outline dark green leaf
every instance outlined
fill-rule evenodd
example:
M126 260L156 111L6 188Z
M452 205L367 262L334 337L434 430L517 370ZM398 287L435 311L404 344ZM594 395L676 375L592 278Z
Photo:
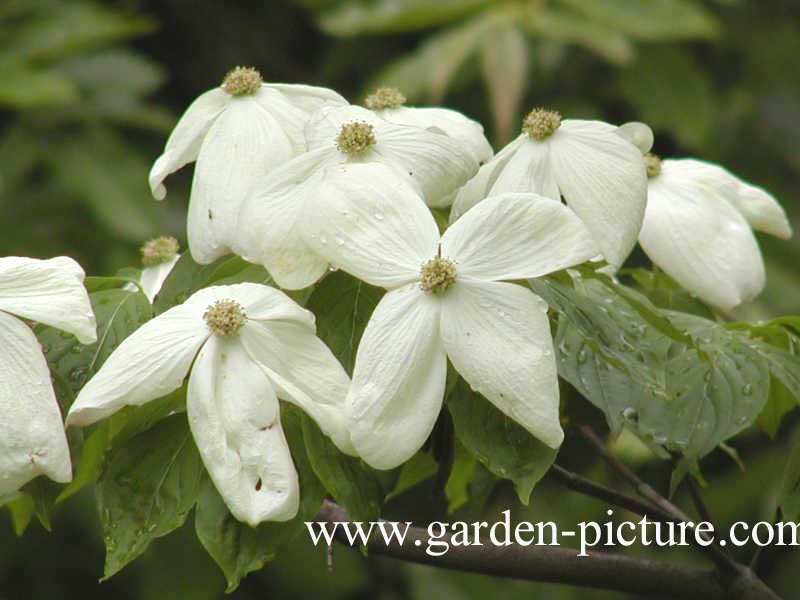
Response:
M98 341L89 345L81 345L74 336L50 327L38 325L35 330L46 356L54 378L56 390L64 408L68 408L78 391L85 383L101 366L114 349L129 335L150 318L152 309L146 297L139 291L130 291L119 289L104 289L90 294L90 298L97 322Z
M182 525L197 499L205 473L198 451L194 444L184 416L177 415L165 419L152 428L112 451L107 467L97 485L98 506L103 526L106 555L104 578L110 577L144 552L152 541L169 533Z
M539 441L515 422L499 411L484 398L472 391L464 381L460 379L449 391L446 402L452 416L457 440L490 471L499 477L511 480L522 503L528 505L532 490L554 462L557 452Z
M419 451L401 467L397 479L393 488L386 497L387 501L400 495L435 475L440 467L429 452Z
M304 416L302 420L303 436L309 460L315 473L326 489L337 502L346 508L355 521L377 521L380 515L383 493L380 485L374 474L360 459L342 454L310 418Z
M454 450L455 452L454 459L450 474L445 487L445 494L448 501L448 513L452 513L464 505L469 501L469 488L478 464L476 458L464 448L462 444L456 441Z
M312 294L306 307L317 315L317 335L325 342L348 372L352 373L357 347L364 329L375 307L383 294L383 290L368 285L342 272L338 271L324 278Z

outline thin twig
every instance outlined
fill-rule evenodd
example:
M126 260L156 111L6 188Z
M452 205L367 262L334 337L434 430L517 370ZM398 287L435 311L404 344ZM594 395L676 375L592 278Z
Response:
M702 520L710 523L714 522L710 512L702 497L697 480L692 476L688 476L686 479L686 484L693 502L699 515Z
M578 429L583 438L597 451L600 456L613 470L630 484L639 495L651 502L674 520L690 523L694 522L688 515L636 475L629 467L612 454L607 448L604 441L587 425L582 425ZM715 541L707 546L701 546L702 549L718 568L721 575L728 581L738 576L742 567ZM705 540L711 540L707 536Z

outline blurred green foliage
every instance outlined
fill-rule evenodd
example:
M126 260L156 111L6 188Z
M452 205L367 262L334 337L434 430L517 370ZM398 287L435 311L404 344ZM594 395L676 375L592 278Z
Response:
M332 0L243 0L223 3L210 0L2 0L0 12L0 255L72 255L94 274L107 274L138 262L136 250L143 239L166 233L183 239L188 173L173 176L165 203L153 202L145 178L178 115L199 93L215 85L233 64L253 64L270 80L329 85L355 102L379 84L397 85L414 104L447 104L483 122L497 149L515 136L520 118L531 106L547 104L568 117L647 121L657 133L655 151L664 156L693 156L718 163L776 194L798 229L800 223L800 78L796 75L800 44L800 6L788 0ZM103 565L100 522L92 507L92 490L86 487L57 506L51 535L34 523L17 539L9 525L0 523L0 598L222 598L227 581L198 544L190 524L153 543L141 558L98 587ZM333 572L325 570L325 552L299 537L272 563L245 579L232 598L431 598L618 598L622 596L493 579L408 566L336 547ZM606 505L565 491L545 475L526 508L518 503L513 487L473 461L455 462L472 480L441 498L434 486L437 470L427 454L383 486L395 490L383 511L388 518L428 520L438 518L497 519L501 510L515 505L514 517L536 521L551 519L571 529L580 520L605 518ZM790 415L779 429L780 417L789 409L775 398L772 415L762 414L762 426L777 438L773 444L753 429L735 439L745 472L724 452L714 451L701 464L709 507L723 528L736 520L771 519L776 505L797 512L798 419ZM800 312L800 235L788 242L762 239L768 266L768 287L758 300L735 312L743 320ZM765 553L766 579L788 598L796 591L799 556L772 548ZM664 492L669 488L670 464L654 460L648 449L622 438L616 449ZM586 461L586 449L569 439L557 461L585 475L615 484L602 465ZM564 399L577 420L601 423L600 412L571 396L565 385ZM634 546L631 553L665 559L666 551ZM699 563L696 553L669 553L671 560ZM672 292L665 303L693 303L693 299ZM18 519L30 519L38 507L21 507ZM681 487L675 500L690 505ZM742 548L740 558L747 559L754 548ZM650 284L631 273L642 290ZM637 254L632 265L647 264Z

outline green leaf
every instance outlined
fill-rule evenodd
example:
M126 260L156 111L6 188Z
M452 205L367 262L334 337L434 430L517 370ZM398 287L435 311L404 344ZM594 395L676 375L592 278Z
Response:
M691 315L657 310L623 286L611 286L597 278L573 280L547 278L531 282L532 286L559 314L555 343L559 373L593 404L604 412L610 428L617 434L625 424L655 451L660 447L683 452L687 460L696 460L714 449L717 445L753 423L765 404L769 393L769 373L766 361L751 348L752 341L747 333L730 331L715 322ZM663 320L669 321L669 327L661 326Z
M35 510L33 498L28 494L18 493L11 499L4 500L3 504L9 511L13 529L16 536L21 537L25 532L35 513Z
M712 133L717 113L718 102L705 73L697 67L697 61L686 49L680 48L643 47L632 64L621 71L620 85L625 98L633 104L640 118L655 129L661 129L674 134L682 144L695 147L702 147Z
M292 456L299 475L301 495L300 509L296 518L286 522L267 522L253 528L236 520L230 513L211 482L207 480L199 497L195 514L195 529L200 542L224 573L228 584L227 593L234 591L243 577L253 571L260 569L267 562L275 558L280 549L304 529L304 522L313 519L319 510L325 491L315 475L305 451L301 422L302 414L294 407L283 404L281 414L282 425L291 449Z
M119 289L103 289L90 294L90 298L97 322L98 341L88 345L81 345L74 336L51 327L37 325L35 331L44 351L54 378L57 394L65 409L69 407L78 391L101 366L114 349L128 336L150 318L152 309L146 297L139 291L130 291Z
M98 506L103 527L106 552L104 579L109 578L145 551L150 542L169 533L182 525L197 499L205 473L201 460L183 415L176 415L163 420L151 429L133 438L126 444L113 450L109 458L108 465L97 485Z
M26 67L8 69L0 69L0 106L4 106L14 109L27 109L61 105L76 102L80 96L74 83L64 76L54 71L36 70Z
M383 294L382 289L368 285L341 271L337 271L323 279L313 292L306 307L317 315L317 334L326 344L349 373L352 373L357 348L365 327L375 307Z
M782 512L781 520L795 522L800 521L800 434L795 433L788 454L787 462L784 471L781 489L779 495L778 504Z
M597 22L606 24L620 31L643 39L652 40L707 38L715 36L720 28L714 16L698 3L690 0L560 0L561 3L571 6Z
M69 55L150 31L154 28L155 22L147 17L126 14L100 6L96 3L76 0L68 3L50 3L46 10L37 11L29 18L24 20L11 30L12 34L6 42L6 50L1 57L8 62L59 60Z
M456 440L454 451L455 451L454 459L450 474L445 487L445 494L448 501L448 514L452 513L467 503L470 497L469 492L470 485L476 470L478 463L475 457L465 449L463 445Z
M481 65L489 96L496 135L499 140L510 140L517 129L521 103L527 87L529 64L527 39L515 24L509 21L499 23L483 37L481 48Z
M798 402L784 385L777 379L773 376L770 381L770 391L768 400L760 414L758 415L757 424L763 430L774 440L777 435L784 417L798 406Z
M65 189L77 198L87 203L91 210L111 232L130 242L139 242L152 236L158 229L158 214L165 209L151 199L146 179L149 165L129 143L107 127L98 126L90 128L79 138L71 138L62 144L55 144L51 152L47 154L49 164Z
M375 474L358 458L344 455L335 446L320 430L314 421L304 415L302 422L303 437L309 461L315 473L326 489L337 502L346 508L355 521L377 521L380 515L383 493Z
M451 413L458 441L490 471L499 477L511 480L521 502L527 506L534 487L554 463L557 452L536 439L514 421L506 416L478 394L472 391L461 378L448 393L446 401L448 409Z
M372 0L371 2L357 1L346 2L325 14L320 20L320 24L324 30L335 35L348 36L364 33L411 31L450 23L466 15L493 4L492 0L438 0L434 3L427 0Z
M397 479L393 488L386 497L387 501L392 499L402 494L435 475L440 467L429 452L419 451L401 467Z
M459 70L480 47L480 42L485 32L492 27L492 20L479 18L442 30L432 35L416 50L391 64L377 75L368 89L370 90L383 86L398 87L410 101L425 101L435 104L440 103Z
M208 265L200 265L193 260L189 252L185 252L180 257L163 283L161 289L154 299L153 308L157 315L174 306L182 303L195 292L202 288L212 285L227 285L244 282L260 283L267 285L272 284L272 279L264 268L260 265L254 265L237 256L230 255L222 257Z
M185 385L170 394L140 406L128 406L115 413L92 428L80 447L78 460L73 459L75 466L75 474L72 481L61 492L56 499L57 503L69 498L85 486L97 480L102 473L107 457L107 453L112 447L121 445L134 436L149 429L159 421L173 414L185 411L186 386Z
M610 62L620 64L624 64L630 61L634 54L633 46L627 38L617 30L609 26L591 19L577 11L555 5L542 5L538 10L531 12L527 18L522 21L522 25L532 34L560 42L578 44L598 54Z

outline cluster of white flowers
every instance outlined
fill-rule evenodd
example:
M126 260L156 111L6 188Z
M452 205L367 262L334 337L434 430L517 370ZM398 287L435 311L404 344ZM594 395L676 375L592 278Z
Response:
M352 381L315 333L314 316L275 288L254 284L208 287L145 324L122 343L78 395L66 422L88 426L127 405L141 405L179 388L189 372L187 411L191 429L211 478L236 518L252 523L293 518L298 508L298 480L280 421L278 398L298 404L342 450L381 470L398 466L419 450L431 432L442 405L448 360L471 386L550 448L562 443L557 376L546 303L520 282L590 261L604 260L612 273L622 265L638 240L655 264L708 303L727 309L758 293L764 284L762 257L749 226L785 237L791 232L782 208L764 191L741 182L722 168L695 160L659 160L648 154L654 139L647 125L632 122L619 127L596 121L562 119L557 112L536 108L525 118L520 136L494 156L479 124L450 109L407 107L399 90L382 88L355 107L331 90L301 85L267 84L253 68L235 68L219 88L203 93L183 115L149 174L153 195L162 200L167 175L196 160L188 218L189 252L202 265L231 252L264 266L280 287L297 290L312 285L332 268L388 290L373 313L358 348ZM36 370L26 388L5 389L30 362L5 362L0 368L0 461L0 492L12 490L41 471L60 481L69 479L69 456L63 439L57 449L43 445L41 431L62 431L39 350ZM25 310L34 285L26 280L7 290L0 262L0 309L60 326L89 340L85 292L80 326ZM176 259L177 242L159 239L142 249L149 265L140 283L151 301ZM0 311L5 352L12 340L34 355L35 341L27 328ZM43 412L43 405L53 418L26 431L5 431L8 414ZM431 209L452 206L449 226L441 235ZM4 303L24 293L25 302ZM60 272L77 273L71 264Z

